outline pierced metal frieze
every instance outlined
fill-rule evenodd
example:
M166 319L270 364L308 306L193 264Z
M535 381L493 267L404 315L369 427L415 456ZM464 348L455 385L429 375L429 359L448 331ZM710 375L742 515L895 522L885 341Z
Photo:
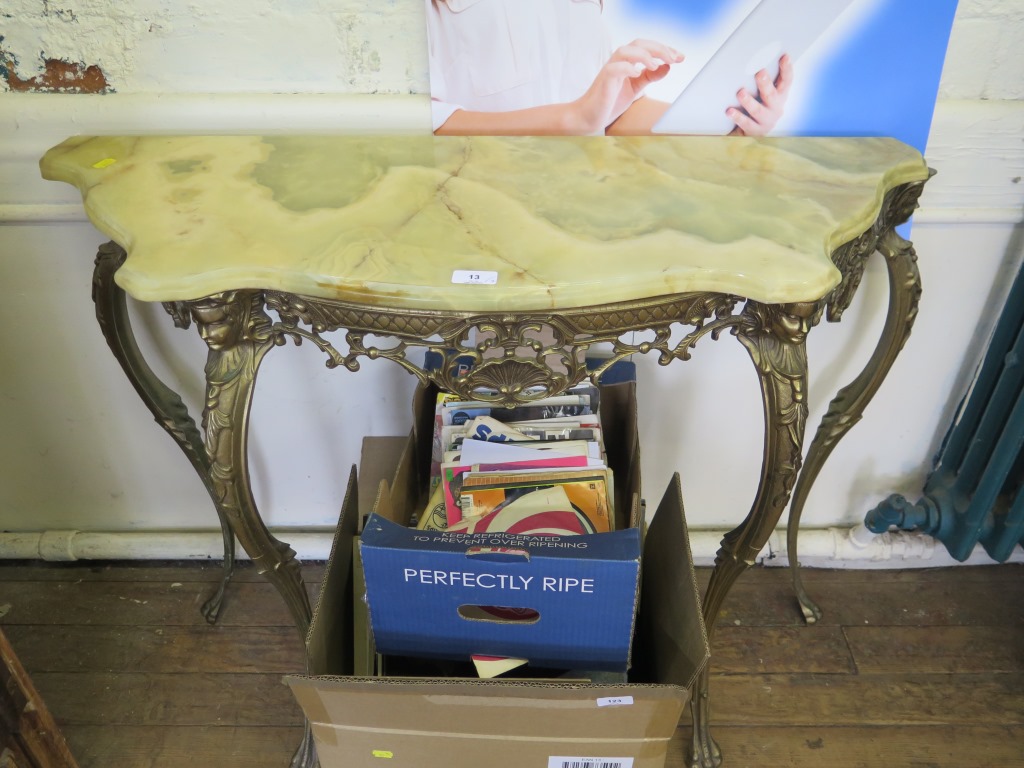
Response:
M675 359L687 359L699 338L738 324L737 297L713 293L692 293L557 312L482 313L399 310L382 311L338 301L267 291L265 305L281 319L271 328L277 342L309 340L327 355L327 366L359 370L360 358L392 360L423 380L464 397L511 405L525 403L566 390L590 374L597 382L612 363L635 354L657 353L663 366ZM600 364L588 372L586 353L597 344L605 347ZM412 352L433 352L441 364L427 370ZM339 350L324 334L345 329L346 351ZM673 325L693 326L695 329L673 342ZM650 332L654 338L632 339L635 331ZM370 337L384 337L388 343L371 342ZM463 373L470 362L470 373Z

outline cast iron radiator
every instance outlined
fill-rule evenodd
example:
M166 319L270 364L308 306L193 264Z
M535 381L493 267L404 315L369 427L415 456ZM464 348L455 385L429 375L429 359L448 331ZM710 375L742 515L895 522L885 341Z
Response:
M939 539L955 559L965 561L979 541L994 560L1004 562L1019 542L1024 543L1024 457L1021 450L1024 443L1024 266L1014 282L975 379L945 437L923 491L923 497L914 505L901 495L892 495L868 513L865 522L869 529L879 534L894 526L906 530L917 529Z

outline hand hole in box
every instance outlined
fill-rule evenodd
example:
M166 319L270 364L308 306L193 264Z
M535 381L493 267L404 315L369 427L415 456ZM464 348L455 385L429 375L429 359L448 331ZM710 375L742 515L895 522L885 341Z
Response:
M472 621L480 621L504 624L536 624L540 618L540 613L533 609L527 608L496 606L486 606L466 604L458 607L458 614L464 619Z

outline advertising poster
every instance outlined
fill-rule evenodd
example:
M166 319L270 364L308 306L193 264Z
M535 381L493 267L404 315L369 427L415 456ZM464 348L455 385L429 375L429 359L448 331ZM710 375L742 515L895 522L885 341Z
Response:
M426 0L434 132L471 134L646 133L853 136L893 136L923 151L926 143L957 0L631 0Z

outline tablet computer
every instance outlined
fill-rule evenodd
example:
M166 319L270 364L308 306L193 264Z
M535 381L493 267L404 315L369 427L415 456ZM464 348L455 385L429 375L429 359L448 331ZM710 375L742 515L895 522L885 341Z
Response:
M794 62L821 37L844 11L859 0L761 0L685 88L651 130L655 133L723 135L730 132L736 125L726 114L727 107L738 106L736 92L742 87L757 95L755 74L765 68L773 80L778 76L780 56L786 53Z

